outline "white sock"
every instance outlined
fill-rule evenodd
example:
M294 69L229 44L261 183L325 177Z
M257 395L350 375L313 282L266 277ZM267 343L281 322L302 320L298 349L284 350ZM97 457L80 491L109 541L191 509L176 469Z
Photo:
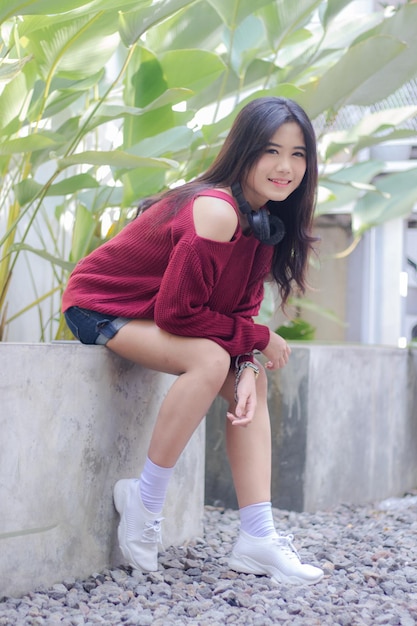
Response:
M140 493L143 504L148 511L159 514L162 510L165 501L169 480L175 467L169 468L161 467L154 464L147 456L140 478Z
M244 507L239 510L240 515L241 529L250 535L256 537L264 537L276 534L276 531L272 514L272 506L271 502L263 502Z

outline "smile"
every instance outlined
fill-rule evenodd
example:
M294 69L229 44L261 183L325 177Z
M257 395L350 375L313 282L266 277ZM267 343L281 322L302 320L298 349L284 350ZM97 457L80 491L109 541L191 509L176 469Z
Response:
M286 186L290 184L292 182L289 180L279 179L275 179L269 178L268 180L276 185L281 186Z

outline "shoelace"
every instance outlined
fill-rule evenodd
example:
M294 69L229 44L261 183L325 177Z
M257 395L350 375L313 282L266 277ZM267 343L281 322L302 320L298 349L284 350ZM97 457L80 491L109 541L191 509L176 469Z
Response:
M145 523L145 527L142 534L142 541L148 543L161 543L161 523L163 519L161 518Z
M295 560L300 561L299 555L293 543L294 536L291 534L286 535L279 535L272 541L279 546L288 558Z

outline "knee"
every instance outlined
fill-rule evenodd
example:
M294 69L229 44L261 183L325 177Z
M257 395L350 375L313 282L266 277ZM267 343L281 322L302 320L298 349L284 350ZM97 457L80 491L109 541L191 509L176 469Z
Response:
M221 387L223 384L230 370L230 356L226 350L216 343L210 340L205 340L205 344L199 359L199 366L203 369L206 380L211 382L217 386Z

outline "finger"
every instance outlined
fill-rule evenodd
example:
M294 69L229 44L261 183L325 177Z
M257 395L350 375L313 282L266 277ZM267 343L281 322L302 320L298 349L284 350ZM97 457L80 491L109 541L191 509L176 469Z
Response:
M241 417L245 415L246 411L247 403L247 399L248 398L239 396L237 404L235 410L235 414L237 417Z
M232 413L227 412L227 417L234 426L246 426L252 421L252 417L246 416L238 417Z

